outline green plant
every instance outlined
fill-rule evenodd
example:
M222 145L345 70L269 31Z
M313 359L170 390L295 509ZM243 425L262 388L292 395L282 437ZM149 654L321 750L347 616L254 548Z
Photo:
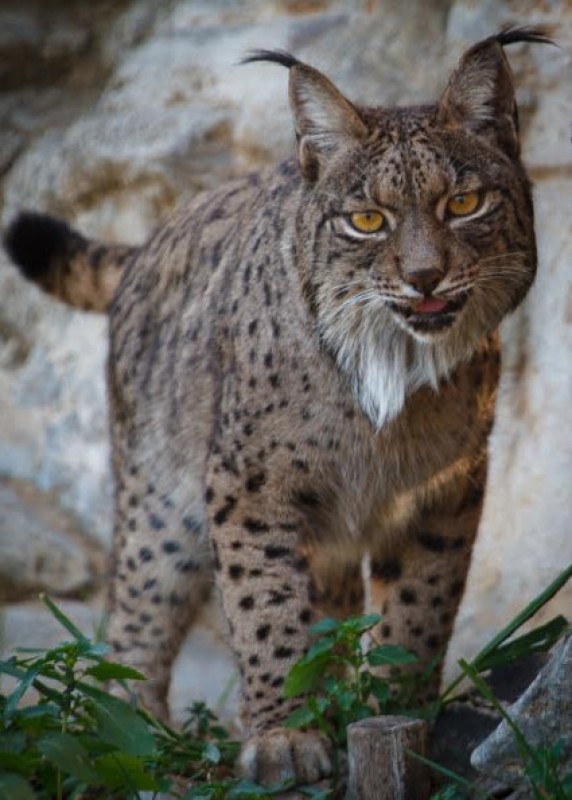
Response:
M425 676L397 676L392 679L385 679L372 674L366 667L401 667L416 664L417 658L399 646L388 644L379 644L372 638L371 629L381 621L380 615L352 616L344 621L325 618L312 627L311 632L319 637L300 660L292 667L285 681L283 693L287 697L304 699L302 705L291 715L286 724L292 727L316 727L329 738L333 745L335 782L339 773L338 750L346 746L346 727L352 722L369 717L376 713L403 713L408 709L413 690ZM370 647L363 646L366 633L370 641Z
M47 651L25 650L0 663L0 673L16 679L16 687L7 695L0 695L0 799L5 800L47 800L79 797L89 787L105 798L136 798L143 791L158 792L173 789L172 773L179 773L197 781L230 773L239 748L202 703L190 708L189 718L182 732L175 731L124 700L111 695L101 686L110 679L121 682L145 680L143 676L132 668L106 660L107 647L91 641L46 597L44 603L73 638ZM22 701L33 688L39 697L34 705L22 705Z
M24 650L0 663L0 675L10 676L16 684L9 694L0 694L0 800L78 800L86 796L112 800L138 798L144 793L166 792L181 800L265 800L285 790L286 785L269 789L235 778L234 765L239 746L203 703L192 704L182 731L176 731L145 712L106 692L103 684L110 680L121 682L145 679L135 669L107 660L107 647L84 636L49 598L43 598L47 607L72 638L49 650ZM561 743L538 749L532 748L480 676L482 672L526 653L546 650L570 629L561 616L517 638L509 638L572 577L571 564L469 663L461 661L462 675L449 686L438 704L424 710L412 706L413 699L423 682L430 680L433 664L423 673L406 673L386 680L371 674L366 667L415 667L415 657L398 646L375 643L370 630L381 620L377 614L341 620L325 619L312 628L317 640L289 673L284 689L286 696L301 698L302 704L290 719L290 726L316 726L332 740L336 752L345 746L347 724L375 713L397 713L433 715L438 708L451 701L461 678L466 675L512 727L535 799L572 800L572 774L561 774ZM470 797L488 798L486 794L476 793L469 782L437 764L427 762L451 782L433 796L433 800L459 800ZM326 800L331 791L302 786L301 791L314 800ZM33 689L38 695L35 704L23 704ZM185 789L175 778L184 775Z

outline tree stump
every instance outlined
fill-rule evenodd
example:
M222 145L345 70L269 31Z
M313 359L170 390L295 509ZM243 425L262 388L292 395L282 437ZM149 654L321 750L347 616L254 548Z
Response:
M427 728L425 721L399 716L380 716L353 723L348 728L348 800L427 800L430 794L430 782L429 771L426 765L407 751L412 751L424 756L426 752Z

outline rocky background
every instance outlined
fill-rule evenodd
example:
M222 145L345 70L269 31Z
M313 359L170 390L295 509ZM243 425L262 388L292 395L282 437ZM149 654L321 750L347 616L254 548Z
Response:
M0 4L0 197L2 225L20 209L31 208L61 215L88 235L130 243L140 242L173 207L199 191L292 151L292 129L287 108L287 71L268 65L236 66L241 56L252 47L284 48L324 70L354 101L370 104L423 101L437 96L462 47L506 24L552 23L561 48L517 46L509 50L519 89L525 159L535 186L540 263L539 278L525 306L503 327L504 363L485 512L468 587L449 657L449 674L458 656L469 656L572 560L572 149L572 4L566 0L410 0L2 0ZM57 636L33 599L40 588L67 599L63 606L88 630L97 622L111 528L111 493L104 375L106 319L71 311L48 300L22 280L0 254L0 599L6 603L0 624L0 644L45 644ZM232 671L209 621L185 649L174 690L174 705L183 691L217 701ZM572 614L572 587L562 591L547 613ZM206 689L195 678L206 673L211 677ZM196 661L189 671L187 655Z

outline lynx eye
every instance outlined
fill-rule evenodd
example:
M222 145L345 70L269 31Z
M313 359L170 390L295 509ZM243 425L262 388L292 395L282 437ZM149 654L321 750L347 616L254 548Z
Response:
M378 232L383 228L385 221L384 215L378 211L367 211L363 212L356 212L349 215L349 220L351 224L357 231L368 234Z
M475 211L478 206L481 198L477 192L469 192L464 194L458 194L451 197L447 202L446 208L449 214L458 217L466 216Z

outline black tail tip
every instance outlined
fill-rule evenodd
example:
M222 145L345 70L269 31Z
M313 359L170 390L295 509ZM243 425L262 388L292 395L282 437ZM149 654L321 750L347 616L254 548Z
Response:
M31 280L39 280L50 271L51 263L55 257L65 252L69 244L70 237L74 236L72 229L64 222L48 215L31 212L21 212L9 226L3 238L4 247L10 258L19 268L22 273Z

